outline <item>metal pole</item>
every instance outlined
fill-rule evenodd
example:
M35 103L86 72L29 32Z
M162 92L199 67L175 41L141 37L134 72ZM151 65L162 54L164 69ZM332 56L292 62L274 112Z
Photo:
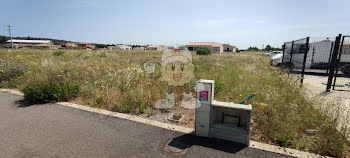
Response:
M335 88L336 79L338 74L338 70L340 62L342 51L345 37L344 35L342 38L342 40L339 53L338 58L336 63L336 67L334 68L336 68L336 72L334 76L334 78L332 90L336 89Z
M329 92L331 88L332 84L332 82L334 75L335 66L339 49L340 41L342 35L340 33L339 36L336 37L336 39L334 47L332 56L331 61L330 69L327 85L326 91Z
M289 64L290 74L292 71L291 66L292 62L293 50L294 45L294 41L292 41L291 51L290 54L291 52Z
M332 41L331 46L329 57L327 68L327 73L326 71L327 75L329 71L329 65L331 61L332 51L333 51L334 41L333 43Z
M11 48L13 48L13 44L11 30L11 26L9 24L8 27L11 43Z
M303 84L303 80L304 76L306 63L307 55L307 54L309 50L309 39L311 38L307 37L306 44L305 52L306 51L304 54L304 57L302 69L301 79L300 83L301 81L301 84Z
M282 45L283 49L283 53L282 60L282 65L284 62L284 57L285 51L286 47L285 49L286 45L285 42L283 46Z

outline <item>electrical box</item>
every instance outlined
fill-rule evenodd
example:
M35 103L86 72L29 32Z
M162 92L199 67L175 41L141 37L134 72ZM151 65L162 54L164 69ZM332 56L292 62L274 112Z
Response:
M251 118L252 106L250 105L237 104L224 102L214 101L214 80L199 80L196 82L197 92L197 105L201 105L195 110L195 134L199 136L207 137L211 137L236 142L244 144L249 145L249 135Z

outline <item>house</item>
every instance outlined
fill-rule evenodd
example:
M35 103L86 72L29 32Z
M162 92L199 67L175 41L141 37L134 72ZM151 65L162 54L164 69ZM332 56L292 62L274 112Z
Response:
M146 47L146 50L161 51L165 50L167 47L163 45L150 45Z
M107 49L111 50L115 48L115 46L107 46Z
M119 50L132 50L132 47L127 45L117 45L117 47L116 45L114 49Z
M96 49L96 46L89 43L80 43L79 42L78 47L82 47L87 48Z
M208 47L210 48L212 52L236 52L236 47L228 44L224 44L212 42L190 42L184 46L190 51L195 51L200 47Z
M227 44L223 44L223 51L226 52L237 52L237 48L234 46Z
M345 42L343 43L343 47L342 50L343 48L342 53L345 54L350 54L350 42Z
M140 47L134 47L133 50L141 50L142 51L146 49L147 48L142 46Z
M14 48L25 47L31 47L38 44L44 44L53 45L53 42L50 40L25 40L17 39L13 39L12 42ZM5 46L10 47L11 47L11 40L10 40L6 41L6 42Z
M64 43L60 45L63 47L67 47L65 48L70 47L78 47L78 45L74 43Z

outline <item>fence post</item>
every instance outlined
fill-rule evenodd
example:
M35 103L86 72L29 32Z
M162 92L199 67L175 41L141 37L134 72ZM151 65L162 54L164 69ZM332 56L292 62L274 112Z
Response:
M284 62L284 57L285 51L286 47L285 49L286 45L285 42L283 46L282 45L283 49L282 47L283 51L282 62L282 66Z
M300 83L301 82L302 85L303 83L304 76L306 63L307 56L309 49L309 41L310 37L307 37L306 44L306 52L304 53L304 57L302 69L301 79Z
M329 92L330 92L331 87L332 85L332 81L334 76L334 72L336 64L337 57L339 50L340 40L342 35L340 33L338 37L337 35L335 42L332 56L331 61L329 75L327 85L326 91Z
M292 41L291 51L289 65L289 71L290 69L289 73L293 72L292 71L291 67L292 65L291 66L292 62L293 51L294 53L293 49L294 45L294 41Z
M338 70L339 66L342 53L343 46L345 37L344 35L342 38L342 40L340 48L338 58L336 62L336 68L335 66L336 71L334 77L333 85L332 90L336 89L335 88L336 79L338 74Z

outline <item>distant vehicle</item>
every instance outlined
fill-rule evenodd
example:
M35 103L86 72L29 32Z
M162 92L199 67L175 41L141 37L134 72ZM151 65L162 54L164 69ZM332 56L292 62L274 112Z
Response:
M281 66L283 54L282 53L278 53L278 54L272 57L270 63L270 65L274 65L275 64L279 66L280 64Z
M274 56L280 53L282 53L282 51L271 51L273 52L265 53L264 56Z
M328 40L323 40L325 41L314 42L309 44L309 51L307 52L307 56L305 64L305 68L308 69L325 69L329 68L330 54L332 50L332 45L333 47L332 41ZM305 52L306 54L306 44L302 43L304 44L294 44L293 49L292 51L290 47L286 48L285 51L284 57L283 58L283 54L274 56L271 60L270 64L282 65L282 57L283 59L283 65L287 66L291 65L290 66L294 68L301 69L303 65L304 57ZM340 62L340 66L342 73L346 74L350 74L350 52L349 54L345 53L343 53ZM289 59L292 57L292 60Z

